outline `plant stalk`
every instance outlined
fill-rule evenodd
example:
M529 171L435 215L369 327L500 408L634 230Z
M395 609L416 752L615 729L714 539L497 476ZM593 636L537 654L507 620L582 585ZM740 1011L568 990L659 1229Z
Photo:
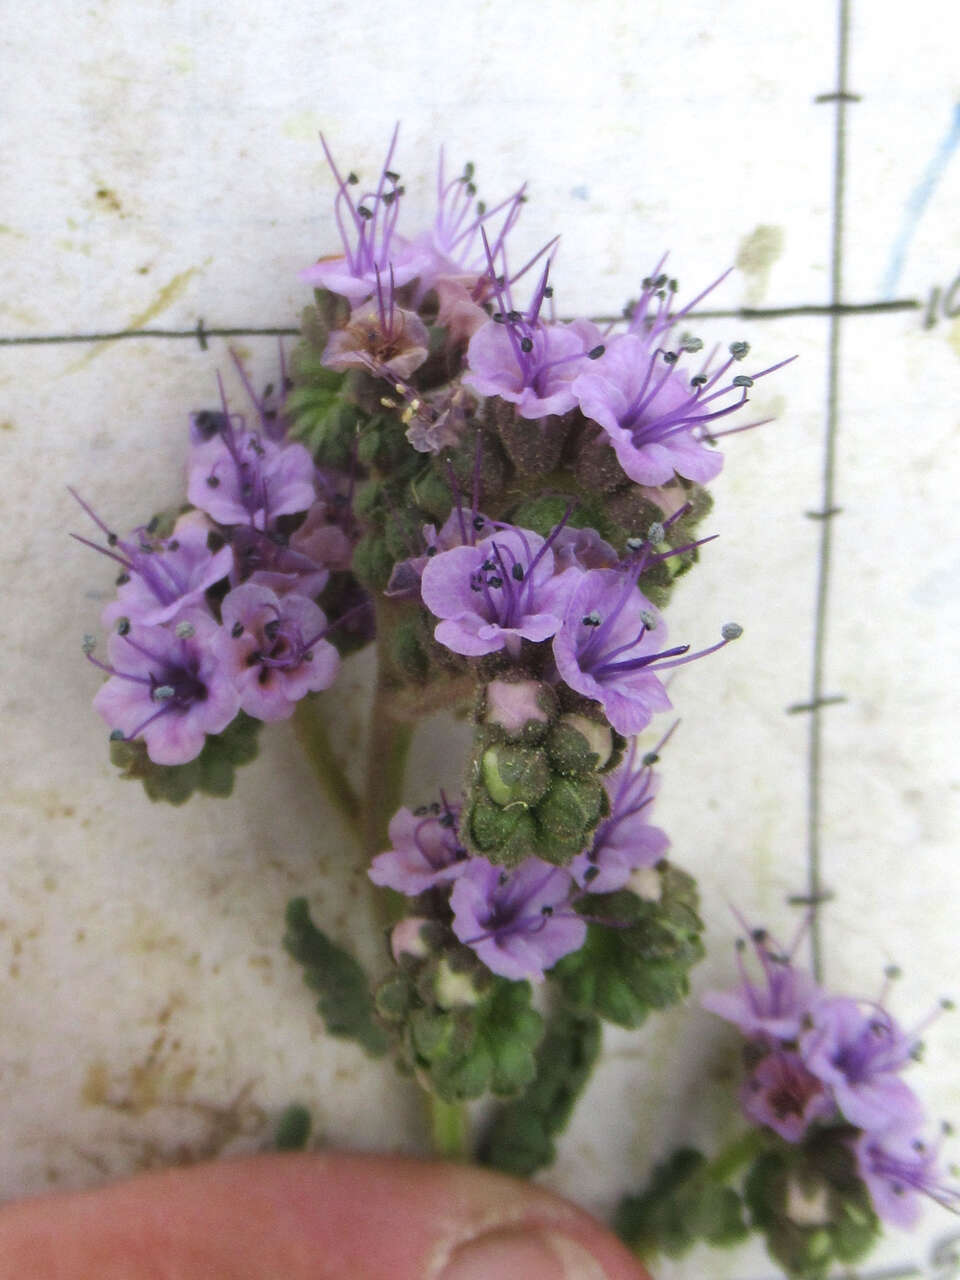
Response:
M343 819L358 843L363 839L361 801L333 749L319 697L301 699L293 716L294 731L301 746L314 769L325 795Z
M471 1157L469 1112L464 1104L448 1103L431 1093L426 1096L430 1115L433 1152L438 1158L459 1162L469 1162Z

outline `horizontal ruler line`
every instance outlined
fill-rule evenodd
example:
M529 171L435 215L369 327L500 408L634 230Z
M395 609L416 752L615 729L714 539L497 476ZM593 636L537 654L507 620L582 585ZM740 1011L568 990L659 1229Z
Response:
M299 336L299 327L208 327L201 321L190 329L142 329L73 334L20 335L0 336L0 346L58 345L106 342L131 339L195 339L205 348L207 337ZM742 308L730 310L706 310L691 312L685 319L733 318L751 321L797 316L845 316L919 310L922 305L916 298L857 304L803 304L771 308ZM622 316L593 316L594 323L612 323L623 320Z

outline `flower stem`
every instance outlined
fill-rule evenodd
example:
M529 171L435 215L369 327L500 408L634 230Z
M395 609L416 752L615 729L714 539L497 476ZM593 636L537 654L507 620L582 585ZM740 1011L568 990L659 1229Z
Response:
M723 1185L741 1168L762 1152L768 1144L770 1136L758 1127L744 1132L730 1142L700 1170L697 1176L701 1180Z
M445 1102L430 1092L427 1097L430 1114L432 1146L435 1155L443 1159L467 1163L471 1158L469 1114L465 1105Z
M296 708L293 719L294 729L299 742L314 769L326 796L344 820L359 844L362 838L362 808L360 800L331 744L319 697L303 698Z

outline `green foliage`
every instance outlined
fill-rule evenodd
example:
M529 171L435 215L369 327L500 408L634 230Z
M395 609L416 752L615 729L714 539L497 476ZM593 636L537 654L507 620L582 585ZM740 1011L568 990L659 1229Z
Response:
M732 1245L748 1236L741 1198L735 1190L719 1184L710 1177L705 1157L695 1149L685 1148L674 1152L667 1161L655 1168L649 1185L642 1195L623 1198L615 1216L614 1229L623 1240L643 1258L662 1253L672 1257L680 1256L699 1240L717 1246Z
M308 1109L300 1104L290 1104L281 1115L274 1132L274 1147L280 1151L297 1151L305 1149L309 1140L312 1126L312 1118Z
M140 781L151 802L163 801L176 806L184 804L195 791L218 797L227 797L232 792L236 767L250 762L256 757L258 750L257 735L262 723L241 711L221 734L208 735L200 755L186 764L172 766L156 764L148 756L146 745L141 738L131 742L116 740L110 742L110 758L123 779Z
M790 1276L810 1280L825 1280L836 1263L852 1263L862 1258L876 1242L880 1229L867 1189L857 1175L855 1158L843 1129L819 1130L797 1148L784 1144L758 1158L747 1175L744 1193L754 1227L763 1233L770 1254Z
M537 828L537 852L540 857L557 865L565 865L587 846L592 832L609 807L607 795L599 779L592 776L572 778L555 775L548 791L534 811Z
M289 419L288 438L304 444L315 458L326 465L343 467L349 464L356 429L363 417L358 408L343 398L344 375L324 367L315 356L305 354L301 347L295 355L294 364L298 382L286 397L285 411Z
M579 1096L587 1082L601 1050L601 1027L598 1018L560 1007L549 1019L546 1032L536 1054L536 1077L519 1097L499 1109L485 1135L479 1151L479 1162L518 1176L528 1176L551 1163L555 1156L555 1139L566 1127Z
M411 963L382 983L376 993L376 1007L382 1018L395 1026L401 1037L400 1067L416 1074L422 1085L452 1104L476 1098L489 1091L498 1096L511 1096L529 1084L536 1072L534 1053L543 1031L542 1019L530 1005L531 985L492 976L466 949L460 948L448 955L434 953L425 963Z
M366 973L358 962L348 953L334 944L313 924L306 899L297 897L288 903L286 914L287 931L283 940L284 949L304 968L304 982L319 994L318 1009L330 1034L356 1040L372 1057L384 1054L389 1046L388 1036L375 1019L374 1006Z
M700 937L703 926L697 914L698 899L694 879L670 864L659 867L660 899L652 902L625 890L613 894L588 896L578 904L578 911L594 920L607 918L618 927L589 923L587 939L581 950L562 958L550 974L574 1007L592 1012L623 1027L635 1028L642 1024L651 1009L661 1009L682 1000L689 991L688 971L705 953Z

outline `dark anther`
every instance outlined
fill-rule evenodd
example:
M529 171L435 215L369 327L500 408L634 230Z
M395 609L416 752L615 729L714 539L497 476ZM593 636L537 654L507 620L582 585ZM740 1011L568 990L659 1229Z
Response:
M278 413L275 408L268 408L263 410L263 417L268 421L273 421L277 419Z
M476 205L476 209L477 213L481 216L486 213L487 207L485 201L477 201Z
M108 740L112 742L117 741L124 741L126 737L122 729L113 729L109 735Z
M494 589L499 589L503 584L503 579L497 575L492 575L487 581L488 586Z
M429 808L431 813L438 816L441 811L441 805L435 801L430 804Z
M346 181L348 184L355 185L357 184L359 180L358 176L355 172L351 171L347 176Z
M521 340L521 349L526 353L533 351L533 341L528 337L526 337Z
M544 298L552 298L554 294L554 287L549 285L544 288L543 293Z
M600 867L593 865L587 868L583 876L584 882L588 884L595 880L600 873Z
M420 817L428 815L429 810L428 805L421 805L414 809L414 816Z
M259 650L255 650L249 654L246 660L246 666L251 667L263 661L263 655Z
M445 811L439 818L439 825L445 828L451 828L454 826L455 822L453 814L449 811Z
M507 313L507 320L511 323L517 323L522 320L523 317L521 312L515 309Z
M125 584L130 581L130 575L126 573L122 573L118 575L116 581L116 585L121 586Z
M598 611L594 610L582 617L582 625L590 627L596 627L602 624L602 619Z
M587 354L588 358L592 360L596 360L604 354L605 350L605 346L600 344L591 349Z
M280 627L280 623L279 619L272 619L264 625L264 635L271 641L275 640L279 632Z
M506 322L506 318L502 312L496 312L492 314L492 319L494 323L502 324Z
M238 621L233 626L231 629L231 636L235 639L239 638L243 634L244 628L243 624Z
M360 218L364 220L369 220L373 218L373 212L364 206L360 205L357 209L357 213Z
M179 540L175 538L171 538L167 544L167 549L171 551L175 551L179 549L180 545Z
M426 548L426 555L429 557L436 555L438 551L438 547L435 545L431 545Z
M483 517L475 516L473 520L473 528L477 531L482 530L485 526L485 521Z
M396 197L396 191L389 191L384 193L382 198L384 205L388 205L392 204Z
M749 344L744 341L737 341L730 344L729 351L732 357L736 360L741 360L746 357L749 351Z
M384 170L384 176L388 179L393 182L397 182L400 176L399 172L388 170Z
M269 397L273 394L274 390L274 384L271 382L265 386L263 394L265 398Z
M129 633L131 624L129 618L125 617L120 617L117 622L116 627L117 634L124 636Z
M658 762L660 758L656 752L647 752L642 758L642 766L649 768Z
M660 273L653 282L653 287L661 291L667 283L667 275Z
M675 351L663 351L663 358L666 363L670 365L677 363L678 355Z
M541 908L541 914L545 917L551 917L554 911L554 907L548 904L544 904Z
M675 293L678 289L678 283L676 278L671 278L668 282L667 286L670 291Z
M209 475L206 479L206 485L212 489L219 487L220 481L216 475Z
M747 388L754 386L754 381L751 377L744 375L737 375L732 380L732 385L736 387Z
M646 290L651 288L653 284L652 278L648 276L643 279L641 283L643 289Z
M477 189L475 185L471 182L466 185L466 191L470 197L475 197L477 193Z
M463 173L463 180L469 182L474 177L475 171L475 167L472 161L465 162Z
M219 532L212 530L208 533L206 541L207 549L213 553L219 551L225 544L225 539Z
M522 581L524 578L524 568L518 563L513 565L511 572L513 578L518 581Z
M503 886L507 883L509 878L505 871L501 872L498 878L498 882L499 886Z
M116 545L118 541L118 534L111 532L107 534L107 539L108 545L112 547Z
M159 516L153 516L146 526L147 533L152 535L156 532L159 526Z
M302 660L309 663L313 660L314 654L312 650L308 650L303 654L303 658Z
M760 944L764 943L768 936L767 929L759 928L751 932L751 938L755 943Z
M708 381L707 375L703 374L694 375L690 380L690 384L692 387L699 388L704 386Z

